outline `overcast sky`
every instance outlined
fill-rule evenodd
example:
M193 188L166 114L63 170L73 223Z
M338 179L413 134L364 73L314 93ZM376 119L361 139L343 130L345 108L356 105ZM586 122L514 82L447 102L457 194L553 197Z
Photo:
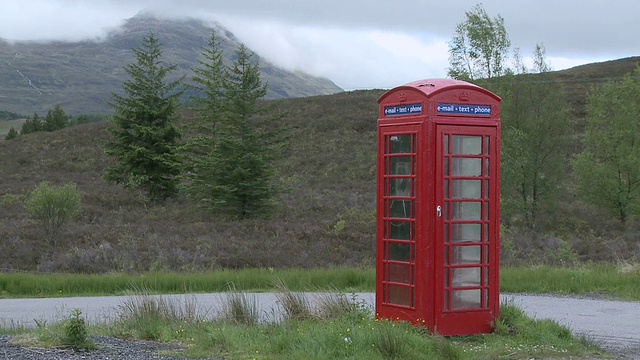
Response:
M537 43L545 45L548 63L556 70L583 64L640 55L640 2L636 0L450 0L440 1L418 0L110 0L0 0L0 37L9 40L76 40L100 37L143 9L167 16L189 16L219 22L254 51L276 64L288 69L298 69L315 75L327 77L346 90L372 88L389 88L419 79L445 77L448 64L448 43L455 33L456 25L465 21L465 13L481 2L491 18L501 14L514 47L519 47L523 56L528 57Z

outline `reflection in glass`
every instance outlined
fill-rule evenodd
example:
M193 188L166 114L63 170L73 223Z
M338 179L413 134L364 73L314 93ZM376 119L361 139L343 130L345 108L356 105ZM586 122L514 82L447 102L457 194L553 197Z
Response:
M481 190L482 180L452 180L452 198L481 198Z
M482 154L482 136L452 135L451 154L469 154L478 155Z
M452 230L451 241L456 242L481 242L481 224L452 224Z
M452 171L451 176L482 176L482 158L452 158Z
M481 220L481 202L452 202L452 220Z
M454 290L452 296L452 309L477 308L481 306L481 290L479 289L477 290Z
M480 286L481 282L480 269L481 268L476 267L472 268L456 268L452 269L452 286L460 286L458 287L467 286Z
M453 246L453 264L479 264L481 259L480 251L482 247L478 246Z

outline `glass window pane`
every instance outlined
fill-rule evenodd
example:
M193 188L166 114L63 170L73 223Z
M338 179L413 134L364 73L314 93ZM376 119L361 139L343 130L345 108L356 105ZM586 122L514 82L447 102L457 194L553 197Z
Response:
M452 138L452 144L451 154L471 154L478 155L482 154L482 136L453 135Z
M387 285L387 302L389 303L406 306L412 306L413 302L412 295L413 293L410 287L394 285Z
M406 197L410 196L410 184L411 178L391 178L390 181L390 188L391 186L390 196L406 196Z
M449 291L445 291L444 296L444 308L447 310L451 309L450 308L449 295Z
M395 156L390 158L390 175L411 175L411 156Z
M449 168L449 157L445 157L444 160L444 176L448 176L450 175Z
M445 198L449 198L449 182L448 180L444 180L444 196Z
M411 238L410 229L410 223L402 221L390 221L390 238L400 240L408 240Z
M449 265L450 264L449 259L449 246L445 246L444 249L444 263L445 265ZM445 271L446 273L446 270Z
M452 264L479 264L481 259L480 251L482 246L452 246L453 254L453 260Z
M411 247L409 243L398 243L390 242L388 245L389 252L387 258L388 260L405 261L410 262L410 249Z
M451 173L452 176L482 176L482 158L452 158L452 162Z
M392 263L387 265L386 280L387 281L399 283L411 284L410 265L400 264L394 264Z
M482 180L452 180L452 198L481 198L481 190Z
M490 175L489 168L490 170L489 163L490 165L489 161L489 158L485 158L485 164L484 175L486 176L490 176Z
M408 200L390 200L390 216L394 218L411 218L411 210L410 208L412 201Z
M404 134L402 135L396 135L390 136L390 153L411 153L412 145L412 134Z
M450 241L449 234L449 226L450 225L446 224L444 226L444 241L445 243Z
M452 202L452 220L481 220L481 202Z
M490 138L489 136L485 136L485 154L489 154L490 146Z
M481 224L452 224L451 241L456 242L481 242Z
M481 282L481 268L477 267L472 268L452 268L452 286L456 287L469 286L480 286Z
M450 153L449 146L449 135L444 135L444 152L445 154L449 154Z
M452 309L477 308L481 306L481 289L475 290L458 290L452 291Z

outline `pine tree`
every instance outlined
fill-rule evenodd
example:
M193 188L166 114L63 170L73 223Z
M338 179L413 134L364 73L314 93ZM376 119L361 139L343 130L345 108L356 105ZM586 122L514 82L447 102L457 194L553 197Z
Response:
M43 123L43 130L51 132L62 129L70 125L70 122L66 114L59 104L55 105L53 109L49 109Z
M142 46L133 49L137 61L124 67L130 78L123 83L124 96L113 94L113 102L109 104L115 108L113 120L115 127L108 130L114 140L107 142L105 153L115 159L116 164L106 169L103 175L105 180L117 183L129 188L143 189L152 199L163 199L177 194L181 165L177 150L182 133L175 123L178 98L182 92L177 90L180 80L165 83L165 79L177 66L165 66L161 60L162 52L157 38L151 33L143 38Z
M221 62L214 61L219 51L214 41L210 50L204 54L211 66L199 69L196 73L209 81L199 81L206 96L203 100L207 105L203 110L211 111L207 117L211 134L206 146L211 150L196 161L189 193L191 197L207 207L224 209L236 217L245 218L255 217L267 214L274 204L277 189L273 182L275 171L271 163L284 143L283 127L274 126L274 122L282 118L282 114L268 115L273 113L273 107L259 107L258 102L266 93L267 85L260 80L259 65L253 54L242 44L236 52L236 59L230 67L224 69L224 77L219 86L217 82Z
M216 141L216 130L221 118L224 114L224 91L223 87L224 73L223 54L218 40L215 31L212 31L207 47L202 49L201 54L203 58L197 61L201 66L193 69L194 74L192 78L197 95L191 97L196 115L192 124L196 135L187 142L185 149L189 156L184 157L189 161L188 178L191 182L185 188L188 196L206 208L211 208L218 204L212 197L211 187L215 186L212 180L212 156Z
M12 126L5 137L5 140L10 140L18 136L18 133L13 126Z
M20 133L21 134L23 135L43 130L43 125L37 113L34 113L34 116L31 118L27 118L25 122L22 125Z

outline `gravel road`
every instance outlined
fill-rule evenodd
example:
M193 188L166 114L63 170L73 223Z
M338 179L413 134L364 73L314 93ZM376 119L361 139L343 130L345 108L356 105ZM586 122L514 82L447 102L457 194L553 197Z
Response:
M552 319L570 328L574 334L585 335L599 342L602 346L616 355L615 359L640 359L640 302L629 302L590 298L564 297L541 295L511 294L501 294L502 301L512 301L530 316L539 319ZM0 322L4 325L12 325L36 326L36 322L46 321L50 323L67 318L72 309L80 309L85 319L90 323L107 322L116 318L119 306L132 298L127 296L110 296L108 297L86 297L34 299L0 299ZM179 359L174 357L161 357L157 355L158 348L166 345L144 342L98 337L96 343L105 345L100 352L92 352L90 359ZM0 337L0 359L88 359L87 354L75 354L54 349L50 355L43 350L26 350L8 345L8 336ZM215 316L224 300L226 293L209 294L163 295L165 299L178 302L195 304L199 314L208 317ZM263 320L276 320L281 309L274 294L267 293L246 294L257 301ZM373 293L357 293L357 299L372 307L375 301ZM24 353L11 353L24 350Z

